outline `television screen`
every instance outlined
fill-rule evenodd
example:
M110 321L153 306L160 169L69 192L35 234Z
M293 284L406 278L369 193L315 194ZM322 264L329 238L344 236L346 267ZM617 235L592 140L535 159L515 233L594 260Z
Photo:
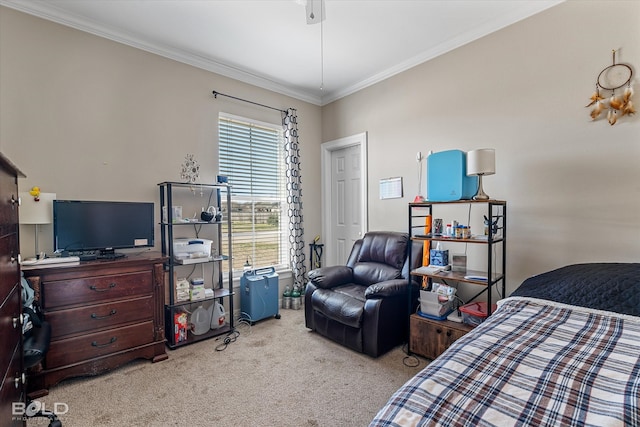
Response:
M55 200L53 204L54 226L54 247L57 252L91 251L112 252L116 249L150 247L154 246L154 204L145 202L86 201L66 200Z

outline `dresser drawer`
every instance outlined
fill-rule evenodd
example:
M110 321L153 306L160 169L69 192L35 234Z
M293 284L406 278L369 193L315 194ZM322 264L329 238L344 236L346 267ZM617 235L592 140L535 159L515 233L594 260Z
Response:
M63 336L94 330L109 328L128 323L134 323L153 319L153 296L148 296L124 301L112 302L70 309L47 312L45 319L51 323L52 331L52 339L57 339Z
M154 341L154 327L152 321L118 328L72 338L53 341L46 356L46 369L51 369L84 361L97 357L140 346Z
M149 295L153 294L153 274L149 271L136 272L120 274L88 277L55 281L44 281L42 288L42 297L46 311L54 310L69 306L80 304L93 304L118 299Z
M0 301L0 333L0 341L1 343L13 346L20 342L22 331L22 326L18 321L14 327L14 319L18 319L20 314L20 287L15 286L4 302ZM10 362L13 353L4 347L0 352L0 366L7 366ZM2 378L2 373L0 371L0 378Z

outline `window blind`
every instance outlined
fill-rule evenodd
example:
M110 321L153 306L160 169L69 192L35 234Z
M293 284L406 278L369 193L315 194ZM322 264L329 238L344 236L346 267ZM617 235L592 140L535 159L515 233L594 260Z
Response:
M253 122L247 119L232 117L220 116L218 125L219 131L219 164L220 174L227 176L231 187L232 199L231 214L232 220L233 270L241 270L246 263L255 268L287 265L287 243L283 227L286 222L282 220L284 202L282 142L282 130L279 126Z

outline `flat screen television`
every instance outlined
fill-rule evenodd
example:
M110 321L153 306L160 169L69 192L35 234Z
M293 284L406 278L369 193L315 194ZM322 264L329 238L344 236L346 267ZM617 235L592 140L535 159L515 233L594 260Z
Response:
M94 252L103 257L116 257L124 255L115 252L116 249L138 248L150 247L154 246L154 203L144 202L53 200L53 223L54 249L58 252L77 252L81 253Z

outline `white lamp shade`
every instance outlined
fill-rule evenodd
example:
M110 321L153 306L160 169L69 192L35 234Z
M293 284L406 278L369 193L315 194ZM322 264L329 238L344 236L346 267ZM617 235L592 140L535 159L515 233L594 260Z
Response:
M495 174L495 149L478 149L467 152L467 175L490 175Z
M21 200L21 203L19 209L19 222L22 224L49 224L53 222L53 202L56 198L56 193L40 193L39 197L39 201L35 201L34 197L27 192L21 192L19 196Z

